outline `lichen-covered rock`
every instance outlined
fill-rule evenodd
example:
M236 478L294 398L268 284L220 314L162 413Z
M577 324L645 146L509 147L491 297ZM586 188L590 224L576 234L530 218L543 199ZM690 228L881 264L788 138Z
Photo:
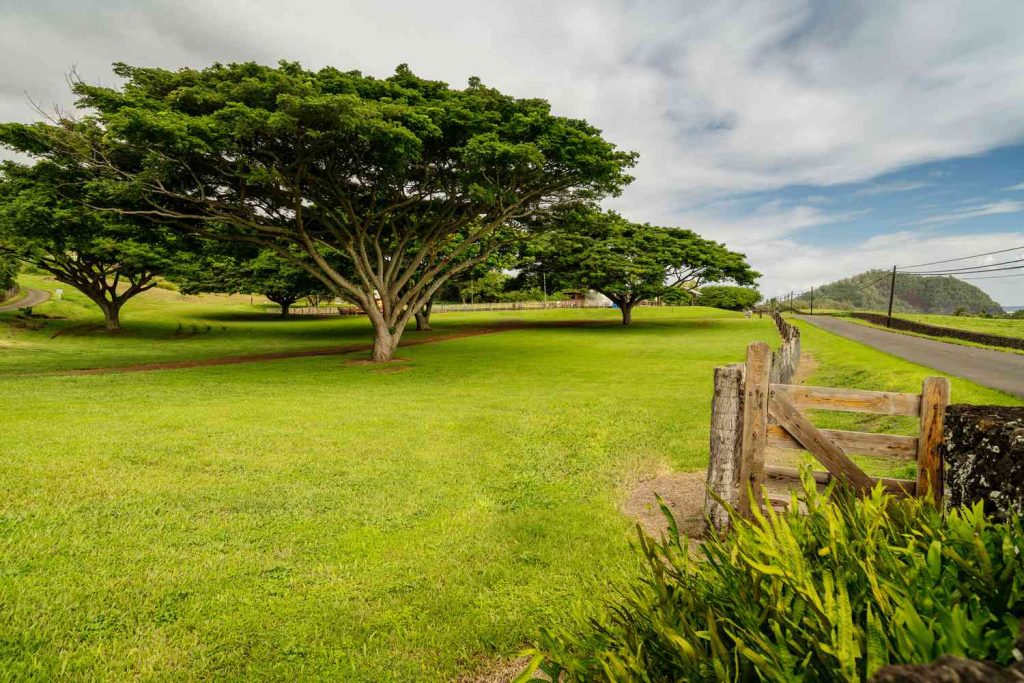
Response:
M941 657L931 664L923 665L891 665L883 667L870 679L870 683L1024 683L1024 673L1013 667L1005 669L989 662L980 662L947 655Z
M944 486L947 506L969 505L982 500L986 513L1001 521L1010 510L1024 513L1024 408L997 406L982 406L957 404L948 406L945 418L943 453L945 463Z

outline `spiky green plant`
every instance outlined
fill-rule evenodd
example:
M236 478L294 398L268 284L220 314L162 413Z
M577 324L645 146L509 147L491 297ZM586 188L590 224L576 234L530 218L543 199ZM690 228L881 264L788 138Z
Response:
M616 602L576 632L543 631L525 681L539 668L555 680L662 681L860 681L887 663L926 663L945 653L1007 664L1020 655L1012 649L1024 612L1024 528L1019 517L997 525L986 518L980 505L943 512L924 500L896 498L877 488L862 499L841 488L820 493L805 479L799 513L795 493L790 512L758 514L750 521L733 516L733 532L702 543L702 559L692 558L668 511L669 533L659 541L640 533L639 549L646 558L646 574L620 590Z

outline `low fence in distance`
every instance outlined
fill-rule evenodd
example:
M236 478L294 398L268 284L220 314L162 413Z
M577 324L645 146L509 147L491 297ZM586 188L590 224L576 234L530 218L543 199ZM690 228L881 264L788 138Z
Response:
M794 379L799 365L801 352L800 329L787 322L777 311L772 311L771 315L782 339L782 343L778 349L772 352L772 360L770 381L780 383L790 383Z
M508 311L554 309L599 308L609 308L610 304L578 300L552 300L544 301L502 302L443 304L434 304L431 309L431 314L438 313L484 311ZM324 316L362 314L362 309L353 305L332 305L312 307L291 307L291 313L295 315Z
M934 336L947 337L989 345L1024 350L1024 339L1001 336L931 325L894 317L891 321L890 328ZM873 323L885 326L887 322L887 316L881 314L857 312L852 312L847 315Z
M609 304L595 302L591 303L584 300L552 300L546 301L498 302L461 304L434 304L430 313L464 312L479 311L506 311L529 310L583 308L610 308Z

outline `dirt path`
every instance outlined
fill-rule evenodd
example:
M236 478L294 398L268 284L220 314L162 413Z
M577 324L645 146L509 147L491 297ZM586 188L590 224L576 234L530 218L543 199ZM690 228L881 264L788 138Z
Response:
M35 306L45 302L49 300L51 295L47 291L31 289L25 289L26 295L10 303L0 305L0 312L10 311Z
M795 316L820 328L906 360L946 373L968 379L982 385L1024 398L1024 355L955 344L882 330L827 316Z
M146 363L37 373L27 373L36 376L72 376L160 371L262 362L287 359L342 355L371 350L373 344L361 343L337 347L324 347L311 349L189 360ZM515 323L462 329L455 332L401 341L399 347L404 348L502 332L531 329L549 329L607 324L601 321L559 321L540 323Z

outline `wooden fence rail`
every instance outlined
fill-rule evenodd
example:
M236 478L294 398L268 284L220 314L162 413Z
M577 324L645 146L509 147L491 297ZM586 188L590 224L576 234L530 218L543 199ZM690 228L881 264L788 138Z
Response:
M888 490L905 495L930 496L939 503L942 495L942 463L940 452L944 411L950 400L949 380L938 377L925 378L920 394L796 385L774 378L795 372L795 367L775 368L776 363L789 363L785 353L774 352L762 341L748 346L746 364L716 368L712 411L708 487L705 512L713 527L721 531L728 525L728 515L719 498L733 506L744 517L752 514L748 486L756 501L763 500L766 480L794 485L800 476L795 468L765 465L767 448L808 451L826 470L811 473L818 483L825 484L836 479L864 491L879 482ZM816 426L806 410L858 412L918 417L920 427L916 436L823 429ZM868 475L849 457L850 453L916 461L916 479L875 478ZM799 336L797 332L795 357L799 359Z

